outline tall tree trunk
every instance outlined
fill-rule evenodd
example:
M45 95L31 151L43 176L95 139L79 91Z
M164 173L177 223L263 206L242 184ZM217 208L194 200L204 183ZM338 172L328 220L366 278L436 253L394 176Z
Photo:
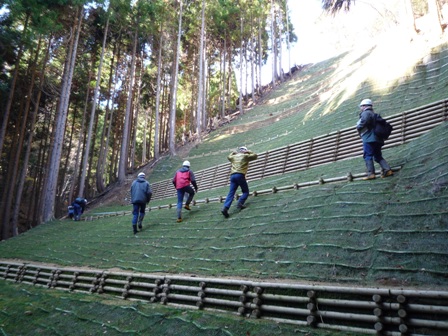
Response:
M263 50L262 39L262 35L261 31L262 27L260 18L258 18L258 62L259 80L258 93L261 97L263 91L262 88L262 64Z
M3 223L2 237L5 239L18 234L17 229L17 223L12 222L10 217L15 193L17 190L17 186L21 182L16 178L19 171L20 158L22 155L23 146L26 130L28 123L28 119L31 103L32 94L34 89L36 74L36 66L39 54L40 53L41 39L39 40L34 60L30 61L30 70L31 76L26 97L26 102L23 111L21 127L19 133L18 145L16 150L12 151L13 157L11 174L7 186L3 205L5 210L3 216L2 225ZM21 168L25 170L25 167Z
M97 103L101 81L102 70L104 55L105 51L109 25L109 15L107 18L106 25L104 30L104 34L101 53L100 57L100 61L97 73L97 78L95 87L89 124L88 132L87 136L86 149L84 153L83 161L81 169L81 175L78 193L78 197L84 197L85 179L86 181L87 164L90 154L91 141L92 135L93 125L95 118L96 105Z
M154 127L154 114L150 108L149 110L149 116L150 120L149 127L148 129L150 130L148 140L148 156L150 160L154 158L154 156L151 149L153 148L153 142L152 131Z
M206 48L204 48L204 61L203 68L204 66L203 75L203 90L204 92L202 96L202 100L203 100L202 104L203 108L202 119L202 127L203 131L206 128L207 124L208 117L207 112L207 99L206 99L208 95L207 85L208 79L208 74L206 70L208 65L206 54ZM206 36L204 39L204 43L206 46Z
M46 222L50 220L54 217L54 210L56 195L56 191L58 179L59 168L65 131L65 126L67 117L74 67L75 69L75 62L83 15L83 10L79 8L74 20L73 30L75 34L71 41L67 55L67 61L64 68L64 72L62 80L61 96L58 105L54 129L54 137L46 175L41 198L41 221Z
M120 184L124 183L126 176L127 169L128 165L128 155L130 130L131 120L131 112L133 92L133 88L136 58L136 52L138 37L138 30L136 30L134 34L134 40L133 45L131 66L130 73L130 79L128 95L125 114L124 119L124 124L121 145L120 157L119 161L118 180Z
M226 82L226 88L227 92L226 96L228 97L226 103L229 108L233 108L233 105L231 100L232 96L232 77L233 73L232 62L232 58L231 56L233 52L233 48L232 44L230 44L229 49L230 49L228 53L228 67Z
M279 52L278 63L279 63L278 70L279 68L280 81L283 82L284 80L284 73L282 63L283 52L282 41L282 30L280 29L278 29L278 44L277 42ZM282 16L280 15L279 15L280 17ZM280 12L279 14L281 14Z
M198 59L199 63L199 73L198 80L199 88L198 86L197 105L197 109L196 120L197 126L196 130L199 142L201 140L201 134L203 130L203 126L204 106L203 102L204 96L204 83L203 79L204 75L204 42L205 18L205 0L202 0L201 28L200 43Z
M147 136L148 118L148 109L146 109L145 108L143 118L144 116L143 126L144 124L143 133L142 151L141 162L143 163L147 162L147 140L146 142Z
M14 236L18 235L17 226L13 228L10 216L13 197L16 190L16 185L21 183L17 178L19 170L20 157L22 156L23 145L28 124L28 117L30 109L32 96L36 77L36 67L39 56L42 39L39 39L35 56L30 68L31 77L30 79L25 106L23 110L22 123L21 128L19 132L19 136L17 150L13 152L13 158L12 162L13 166L12 170L12 174L9 179L9 186L8 197L6 198L5 209L5 213L3 219L3 225L9 226L12 229L7 231Z
M160 35L159 47L158 54L157 83L156 90L155 117L154 145L154 157L157 161L160 155L160 123L161 119L160 106L160 98L162 86L161 85L161 80L162 58L163 34L163 26L161 26Z
M56 108L51 103L49 106L45 106L44 120L42 124L41 134L47 134L50 136L42 136L38 146L37 165L38 169L33 177L33 187L31 201L32 202L28 213L27 218L33 218L31 225L38 226L41 222L40 214L42 205L41 198L45 180L45 167L49 157L48 153L50 149L51 133L50 126L53 119L51 111L52 111Z
M180 0L180 6L178 24L178 29L177 40L176 51L174 59L174 66L172 79L173 83L172 88L171 102L170 113L169 141L169 149L171 155L176 155L175 144L175 133L176 117L177 95L177 91L178 69L179 59L181 51L181 42L183 6L183 0Z
M161 148L162 152L166 150L167 148L168 131L169 113L169 84L168 82L165 78L163 81L162 108L161 112L161 127L160 140Z
M26 151L25 153L17 187L16 195L13 209L12 218L12 231L14 237L18 232L18 225L20 208L24 186L25 184L32 144L40 101L42 93L43 86L45 78L46 66L49 58L49 54L51 45L51 39L49 39L47 47L45 56L42 64L42 68L40 72L40 82L39 87L34 108L32 112L31 119L29 126L30 131L26 140Z
M143 60L143 56L141 55L140 54L139 77L137 82L136 103L135 107L136 111L136 116L135 121L136 125L134 133L134 150L136 150L137 133L139 124L138 120L140 116L141 112L140 113L141 103L140 105L141 98L141 94L142 78L144 70ZM143 164L147 161L142 159L141 164ZM143 144L146 140L144 136L143 140ZM145 116L146 111L144 114L144 119L146 119Z
M276 22L276 11L273 0L271 0L271 33L272 55L271 53L272 61L272 84L274 88L276 85L277 80L278 76L277 67L277 43Z
M2 114L2 124L0 130L0 158L2 157L2 153L7 126L9 121L9 117L15 92L15 87L17 80L19 72L20 64L25 46L24 43L25 38L23 38L18 52L14 70L13 78L10 86L8 99L6 105L5 110ZM26 37L28 24L30 17L30 15L28 12L25 21L22 36Z
M105 189L105 169L107 158L107 152L109 140L110 131L110 127L108 127L109 122L112 118L113 114L113 107L111 108L117 82L118 67L115 67L114 60L115 60L116 48L117 44L114 44L111 58L110 63L109 77L107 89L108 95L104 117L103 119L101 136L96 173L96 182L97 192L102 193ZM114 74L115 72L115 79L114 92L112 92L112 85Z
M243 107L242 103L243 97L242 99L243 81L243 19L241 15L240 22L240 51L239 55L240 67L240 81L239 100L239 109L240 115L243 115ZM241 12L242 14L242 9Z
M251 89L252 101L254 105L256 103L255 90L255 58L256 56L254 48L254 40L252 35L250 42L250 52L251 58L250 56L251 74Z
M81 127L79 131L79 139L78 139L75 151L74 168L73 167L72 182L69 190L68 197L68 202L71 203L74 198L73 196L77 187L79 188L80 175L79 172L81 168L80 162L82 155L83 151L83 147L85 143L85 128L87 116L87 111L88 103L90 96L91 89L89 85L87 85L84 105L81 122ZM88 79L88 83L90 83L92 75L92 71L89 71ZM76 108L73 114L73 119L76 119ZM75 123L75 120L72 122Z
M288 3L286 0L285 4L286 8L286 19L287 35L286 39L287 43L288 57L288 72L291 76L291 57L290 38L290 33L289 20L289 16Z
M244 78L245 89L243 97L244 103L246 104L248 97L248 91L249 93L248 86L249 82L248 81L249 72L248 55L248 41L246 41L244 47L243 56L244 54L243 60L244 66L244 70L245 80Z
M221 104L222 102L221 109L221 118L222 120L225 116L226 95L226 54L227 50L226 41L227 37L225 33L224 40L224 46L222 54L223 69L222 82L222 93Z

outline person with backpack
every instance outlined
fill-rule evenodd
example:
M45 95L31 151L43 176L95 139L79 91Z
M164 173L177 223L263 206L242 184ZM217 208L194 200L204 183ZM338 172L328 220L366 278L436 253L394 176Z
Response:
M151 187L149 183L145 178L145 173L141 172L138 175L136 180L134 180L131 186L131 202L133 206L133 216L132 223L133 233L135 234L138 232L137 227L142 231L142 222L144 218L145 214L145 210L147 205L150 201L152 196L152 192Z
M72 209L71 209L73 214L72 216L73 220L78 221L80 220L82 214L84 213L87 202L87 201L85 198L81 197L77 197L73 203L72 204ZM69 216L70 214L70 208L69 210Z
M238 201L237 208L241 210L246 207L244 204L247 199L249 195L249 189L248 184L246 180L246 176L249 165L249 162L257 159L258 155L249 150L244 146L240 146L238 150L229 154L227 158L231 162L230 183L230 188L223 207L221 212L225 218L229 217L228 211L233 201L236 192L239 186L240 188L241 186L242 194Z
M194 173L190 169L190 162L186 160L183 163L181 169L177 170L172 180L172 182L177 192L177 222L182 222L182 210L183 200L186 193L189 195L185 203L184 209L191 210L190 205L196 192L197 194L198 188ZM190 186L193 185L194 189L195 190Z
M365 161L367 176L363 180L371 180L376 178L375 172L374 161L380 164L382 170L381 177L388 177L393 175L393 172L387 162L382 155L382 147L384 144L384 138L375 132L375 126L378 114L375 113L373 109L373 104L371 99L363 99L359 106L361 110L358 121L356 125L357 130L363 142L363 157Z

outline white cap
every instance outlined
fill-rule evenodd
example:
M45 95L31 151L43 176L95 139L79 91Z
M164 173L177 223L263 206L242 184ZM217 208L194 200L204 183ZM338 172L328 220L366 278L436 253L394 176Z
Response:
M360 104L359 106L367 105L371 106L373 105L371 99L363 99Z
M190 163L187 159L186 161L184 161L182 165L185 166L190 167Z
M244 152L248 151L247 147L243 146L239 147L238 151L240 152Z
M145 177L145 173L141 172L138 174L138 177L143 177L144 178Z

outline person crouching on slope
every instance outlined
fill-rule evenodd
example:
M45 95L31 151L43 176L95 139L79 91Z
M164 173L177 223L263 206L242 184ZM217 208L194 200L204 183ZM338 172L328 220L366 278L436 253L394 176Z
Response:
M150 201L152 196L152 192L151 187L148 181L146 181L144 172L140 172L136 180L134 180L131 186L131 202L133 205L133 216L132 223L133 233L136 234L137 232L137 223L139 229L142 230L142 222L145 215L145 210L146 206Z
M249 189L248 184L246 180L246 174L249 166L249 162L257 159L258 155L247 149L246 147L242 146L235 152L230 153L227 158L231 162L230 183L230 187L229 192L226 198L223 209L221 211L225 218L229 217L228 211L232 203L237 189L241 186L242 194L238 201L237 208L241 210L245 208L244 204L247 199L249 195Z
M177 193L177 222L182 222L182 209L183 199L186 192L188 195L188 197L184 207L186 210L190 210L190 204L192 201L194 196L198 189L194 173L190 169L190 161L184 161L182 167L178 170L176 172L173 178L172 182L176 189ZM193 185L194 189L190 186Z

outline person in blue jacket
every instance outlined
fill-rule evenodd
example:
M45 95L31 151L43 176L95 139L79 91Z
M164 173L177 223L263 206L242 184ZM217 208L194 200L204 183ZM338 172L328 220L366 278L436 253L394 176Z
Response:
M87 202L87 201L85 198L81 197L77 197L73 203L72 204L73 209L72 210L73 214L72 218L74 219L72 220L79 221L80 219L82 214L84 213Z
M365 161L367 176L364 180L371 180L376 178L375 172L374 161L376 161L381 166L382 172L381 177L388 177L393 175L393 172L387 162L382 155L382 147L384 144L384 140L377 136L374 132L374 127L375 117L373 109L373 104L371 99L363 99L359 106L361 110L356 127L363 143L363 157Z
M151 187L148 181L146 181L144 172L140 172L136 180L134 180L131 186L131 202L133 205L133 216L132 223L133 233L135 234L138 232L137 227L141 230L142 228L142 223L145 213L146 206L150 201L152 196L152 192Z

